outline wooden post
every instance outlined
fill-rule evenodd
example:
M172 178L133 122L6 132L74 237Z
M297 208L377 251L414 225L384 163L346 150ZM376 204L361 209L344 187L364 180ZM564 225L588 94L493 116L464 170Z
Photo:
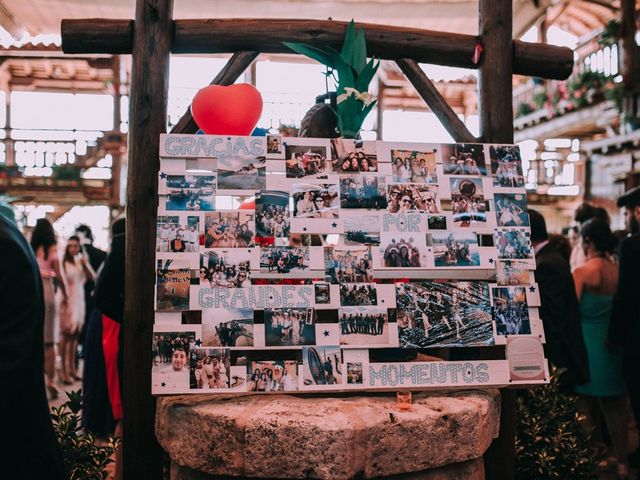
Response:
M129 150L127 198L126 277L125 284L123 398L124 417L123 422L123 473L125 479L161 479L162 451L154 435L155 413L155 400L151 395L151 343L154 318L155 241L159 161L159 135L165 132L168 90L169 55L173 29L172 18L173 0L136 0L135 32L132 53L132 72L129 118Z
M513 143L512 85L513 57L510 47L512 40L512 0L479 0L479 32L483 48L478 81L478 102L480 121L480 137L483 142ZM510 480L514 478L515 468L515 390L503 389L501 393L501 412L499 437L495 439L485 455L485 470L487 479L496 480Z
M121 104L121 61L119 55L114 55L112 64L114 96L113 97L114 110L113 121L113 131L119 133L122 119ZM113 215L113 212L119 210L121 205L120 201L121 195L121 169L122 159L120 153L114 152L112 156L110 204L110 214Z
M621 5L621 29L620 46L621 72L623 76L624 87L627 94L624 99L623 104L623 112L630 117L634 117L640 115L640 106L638 105L640 93L640 56L639 49L635 41L636 30L635 9L636 0L622 0Z

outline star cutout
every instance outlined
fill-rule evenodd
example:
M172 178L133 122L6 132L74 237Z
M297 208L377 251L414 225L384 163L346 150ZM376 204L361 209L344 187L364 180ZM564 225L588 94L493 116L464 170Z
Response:
M161 384L162 387L165 387L166 385L165 381L164 383L163 381Z
M536 290L535 286L530 286L529 289L530 293L535 293L536 291Z
M328 337L330 334L331 333L327 330L326 329L323 333L325 337Z
M337 223L333 222L335 223L332 223L332 227L335 228L337 228Z
M385 303L385 300L383 299L381 299L381 303Z
M166 179L167 175L165 172L160 172L160 178L162 179Z
M273 300L273 296L270 296L269 299L272 300Z
M492 258L490 258L489 261L490 264L493 264L494 263L494 259Z
M306 226L305 228L304 226L303 231L306 232L307 230Z
M197 339L195 342L195 345L199 347L203 344L202 343L201 339Z

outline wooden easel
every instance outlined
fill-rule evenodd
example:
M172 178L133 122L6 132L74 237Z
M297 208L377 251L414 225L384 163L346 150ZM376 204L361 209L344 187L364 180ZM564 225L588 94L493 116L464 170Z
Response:
M62 46L65 53L87 53L132 54L127 201L126 281L123 403L124 407L124 476L128 479L161 479L161 450L154 436L155 401L151 395L151 343L154 314L153 296L156 217L159 161L159 135L165 132L168 89L169 53L235 53L212 83L225 85L233 83L261 53L291 53L281 42L286 41L340 47L347 23L332 21L245 19L172 20L173 0L136 0L136 20L83 19L62 21ZM514 73L545 78L565 79L573 69L573 53L570 49L512 40L512 0L479 0L479 36L375 25L357 24L366 30L369 55L396 61L409 80L457 142L513 142L512 77ZM479 69L480 138L476 139L467 129L421 69L417 62ZM508 479L513 477L514 463L515 396L513 391L504 390L501 433L485 456L487 479ZM174 129L173 133L195 133L197 128L188 110Z

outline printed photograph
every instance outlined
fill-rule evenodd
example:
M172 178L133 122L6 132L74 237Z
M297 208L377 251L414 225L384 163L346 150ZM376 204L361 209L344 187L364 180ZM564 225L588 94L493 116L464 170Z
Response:
M435 267L472 267L480 265L480 260L477 235L474 233L449 233L445 232L439 233L434 233L427 234L427 245L432 246L433 250Z
M237 211L216 211L205 215L205 248L238 248L251 247L255 245L255 212L252 210L239 210Z
M498 251L498 258L503 259L529 259L533 258L533 249L530 240L530 233L522 230L497 230L495 236L494 242Z
M380 219L378 215L368 215L364 215L350 216L343 218L344 232L345 245L379 245L380 241Z
M311 345L315 344L316 340L315 324L313 316L313 310L308 308L280 308L276 309L264 309L265 333L265 345L272 347Z
M524 180L520 150L517 145L505 145L501 146L489 146L491 163L491 167L493 178L493 185L508 188L515 188L524 187Z
M494 193L494 199L498 226L509 226L518 227L529 226L529 217L527 211L527 203L526 194Z
M421 348L444 345L449 346L493 345L492 313L489 298L489 288L487 282L456 282L416 281L396 284L397 319L400 345L401 348Z
M266 182L266 157L226 156L218 159L218 190L264 190Z
M200 232L200 220L198 216L188 216L184 217L176 216L158 216L157 220L156 243L156 251L178 253L187 252L189 253L198 252L199 248Z
M426 268L428 263L427 260L427 250L424 235L417 234L414 236L394 233L388 234L386 233L381 235L380 251L381 259L381 268Z
M314 283L315 301L316 304L331 304L330 284L326 283Z
M277 247L265 247L261 248L260 257L260 271L263 273L268 273L287 274L293 272L299 272L310 268L310 252L309 247L300 247L281 246Z
M434 213L440 213L440 203L438 197L438 189L436 185L414 184L393 184L388 186L388 193L387 197L388 205L387 210L391 213L404 213L411 212Z
M442 215L429 215L427 218L428 230L447 230L447 221L446 216Z
M530 268L525 261L519 260L496 260L496 270L497 284L501 286L526 285L530 283L530 275L529 270Z
M272 392L293 391L298 390L298 363L294 360L280 360L276 361L266 360L254 361L247 367L247 391L254 392Z
M339 215L339 210L340 202L338 192L338 188L336 184L323 184L319 185L309 184L295 184L292 186L293 210L293 216L297 218L314 218L337 219Z
M392 172L392 181L399 183L438 183L436 172L436 151L423 151L403 150L397 149L391 150Z
M184 175L166 175L166 183L167 195L165 195L165 209L168 211L214 211L214 197L216 193L216 174L205 174L201 175L193 174L186 174Z
M331 164L328 158L327 146L321 145L316 146L304 145L292 145L287 143L285 147L285 156L286 178L318 178L327 175L331 170Z
M283 147L282 140L282 136L278 134L273 134L271 135L267 135L267 154L276 155L282 153Z
M333 284L342 283L348 283L373 282L373 263L370 247L324 247L325 273L325 280Z
M530 334L531 330L526 295L526 291L524 287L493 287L493 316L496 323L496 330L498 335L521 335Z
M254 344L254 321L253 310L249 308L218 308L214 309L202 309L202 345L208 347L252 347Z
M461 227L467 227L477 223L486 223L486 213L487 209L483 193L482 182L481 178L454 177L449 179L452 202L453 222Z
M251 266L250 261L251 253L249 249L243 248L236 249L213 249L203 251L200 256L200 285L207 285L211 287L238 288L249 287L251 284Z
M375 284L357 283L341 283L339 288L340 294L340 306L358 306L377 305L377 292Z
M206 390L213 389L226 389L230 388L230 350L222 348L196 348L191 351L190 364L190 388Z
M380 210L387 207L387 202L385 188L385 181L383 177L359 175L346 175L340 177L340 207L346 209L359 209Z
M189 389L189 355L190 349L195 348L195 331L183 331L181 332L154 332L152 339L152 353L153 357L152 374L152 385L155 392L160 392L164 390L169 392L178 389Z
M343 367L342 352L340 346L316 346L312 347L303 347L302 351L303 367L303 383L305 386L316 385L336 385L343 384Z
M287 237L290 232L290 221L289 198L288 192L270 191L256 193L255 206L255 210L256 236L260 238L268 238Z
M157 260L156 281L156 310L161 311L174 311L189 310L190 289L192 273L186 262L170 260Z
M487 175L487 169L485 160L484 147L482 144L442 144L440 145L444 169L444 174L455 175Z
M347 362L347 384L351 384L362 385L363 383L363 366L362 362Z
M347 173L378 172L378 163L376 151L376 141L368 141L345 139L332 139L331 143L333 163L333 171L338 174Z
M340 335L340 345L384 345L389 343L388 320L388 310L383 307L358 306L356 307L348 307L339 309Z

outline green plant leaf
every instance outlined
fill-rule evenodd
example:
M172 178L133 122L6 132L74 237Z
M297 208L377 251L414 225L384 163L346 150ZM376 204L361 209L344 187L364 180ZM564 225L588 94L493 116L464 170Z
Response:
M304 55L317 61L320 63L325 65L332 69L335 68L335 64L333 63L332 56L330 55L322 49L299 43L283 42L283 44L292 50L296 53Z
M353 55L352 66L357 73L360 74L364 68L367 62L367 53L365 36L363 28L357 31L356 38Z
M378 60L377 64L373 59L366 64L358 77L356 84L356 89L361 92L367 91L370 83L374 76L379 66L380 62Z
M344 62L349 65L353 65L354 56L356 41L356 36L355 23L353 19L349 23L346 30L340 55Z

